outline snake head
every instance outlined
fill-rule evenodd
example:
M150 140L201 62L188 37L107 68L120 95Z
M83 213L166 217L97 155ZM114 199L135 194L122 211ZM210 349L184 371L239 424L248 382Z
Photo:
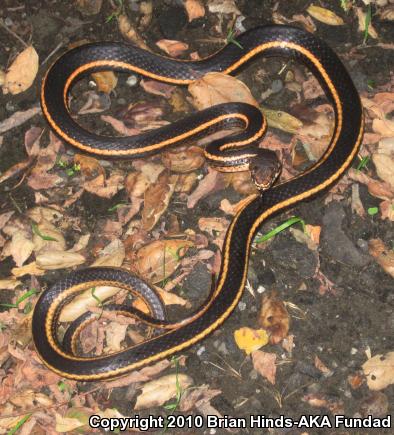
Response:
M249 160L249 170L251 174L253 181L260 192L267 190L272 187L272 186L278 178L281 172L282 168L282 164L278 158L275 152L265 149L259 149L259 153Z

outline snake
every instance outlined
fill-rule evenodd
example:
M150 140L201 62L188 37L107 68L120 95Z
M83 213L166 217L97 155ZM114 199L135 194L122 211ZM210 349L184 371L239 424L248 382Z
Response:
M167 320L165 306L159 294L146 282L125 269L108 267L91 267L72 271L40 294L32 315L32 335L36 351L45 365L62 377L83 381L98 381L122 376L180 352L201 341L223 324L237 306L245 287L252 242L261 225L270 218L305 200L310 199L325 191L341 178L356 156L363 138L364 118L359 95L347 70L335 52L320 38L302 29L286 25L267 25L250 29L236 37L237 44L229 43L211 56L198 60L179 60L159 55L125 43L106 42L92 43L71 49L54 62L43 79L41 90L41 105L43 113L52 130L67 143L81 151L101 158L132 159L156 154L171 147L178 146L223 129L236 128L232 135L212 141L204 150L208 163L220 170L230 172L248 169L259 190L245 199L238 208L227 230L223 244L221 266L214 285L205 301L185 318L174 322ZM332 135L322 156L307 169L291 179L274 183L280 169L275 153L258 148L258 142L268 128L259 108L243 103L224 103L196 112L168 125L130 137L102 136L84 129L71 114L68 101L71 88L78 79L93 72L111 70L136 74L173 85L189 85L210 72L235 73L254 58L280 56L302 63L317 78L334 110L335 121ZM148 308L147 314L126 304L107 304L105 309L138 319L157 328L157 332L141 343L131 345L119 351L101 355L81 355L78 351L78 338L81 330L96 317L88 311L71 323L63 338L59 338L59 320L62 309L74 298L88 289L100 286L111 286L123 289L142 299Z

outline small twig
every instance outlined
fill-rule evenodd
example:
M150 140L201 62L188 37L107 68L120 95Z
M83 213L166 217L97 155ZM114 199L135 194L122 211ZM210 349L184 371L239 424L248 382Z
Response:
M0 20L0 25L4 30L8 31L11 35L17 39L27 48L28 46L28 44L20 37L14 32L6 26L2 20Z
M63 41L61 41L48 55L42 62L41 65L44 65L63 45Z

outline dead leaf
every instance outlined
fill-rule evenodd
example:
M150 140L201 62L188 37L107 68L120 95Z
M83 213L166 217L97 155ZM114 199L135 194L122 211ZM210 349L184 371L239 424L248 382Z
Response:
M86 426L86 422L81 421L79 418L75 418L65 417L57 413L55 413L56 423L55 430L60 433L70 433L82 428Z
M189 22L193 21L195 19L203 17L205 15L205 11L204 6L201 0L186 0L184 5L187 13Z
M386 21L394 21L394 5L390 5L383 9L378 12L379 15L381 20Z
M138 33L134 26L125 14L121 14L117 17L118 21L119 29L124 38L141 48L150 52L150 48L146 44L142 37Z
M383 269L383 270L394 278L394 251L386 247L383 241L379 239L371 239L368 243L369 251L370 255L374 257L376 261Z
M17 127L21 125L34 116L41 113L41 108L37 106L32 108L25 111L18 111L14 113L8 118L0 122L0 134L5 132L13 128Z
M265 378L273 385L275 385L276 377L276 363L275 365L276 358L276 354L264 352L259 350L257 350L252 353L252 358L254 369L258 372Z
M168 368L171 364L169 360L164 360L159 361L155 364L145 367L140 370L131 372L131 373L118 379L111 381L106 381L105 384L106 389L110 390L114 388L117 388L130 385L130 384L138 382L145 382L151 379L164 370Z
M179 149L169 150L162 154L162 161L165 167L170 170L176 172L183 173L187 173L193 171L202 167L205 161L204 152L200 147L195 146L191 146L183 149Z
M51 223L55 223L59 222L62 218L63 214L54 208L40 206L38 207L34 207L28 210L26 214L30 219L36 223L38 223L44 220Z
M142 392L138 397L134 409L137 410L160 406L172 398L176 397L177 391L180 389L184 391L193 384L193 380L190 376L180 373L178 374L170 374L144 384L142 388Z
M362 374L361 371L359 371L354 374L352 374L348 376L347 380L352 389L356 390L357 389L362 385L365 383L365 378Z
M322 373L327 376L332 374L333 372L322 362L318 356L315 356L315 367Z
M87 155L75 154L74 157L74 163L80 167L81 172L85 177L89 178L93 178L99 175L105 174L105 171L97 159Z
M366 14L362 9L363 8L356 7L355 9L358 20L358 28L359 32L365 32ZM371 23L369 23L368 28L368 36L373 37L371 38L377 39L379 38L378 34L376 30Z
M111 352L115 352L120 351L122 347L121 342L125 339L128 326L127 324L120 324L116 322L111 322L105 327L106 341L107 345L105 351Z
M262 302L262 306L259 317L258 322L263 328L269 331L270 335L270 344L278 344L288 335L290 319L285 306L282 300L280 300L276 292L273 292L269 295L264 295Z
M105 179L105 176L102 174L95 178L91 180L86 180L83 185L84 189L89 192L100 197L107 198L112 198L117 192L123 188L124 175L113 170L109 178Z
M343 25L344 23L343 19L338 16L333 12L332 11L312 4L307 8L307 12L314 18L319 21L329 25L337 26L339 25Z
M157 283L172 275L172 273L180 266L180 260L185 254L189 247L193 246L192 242L185 240L170 239L172 240L158 240L144 246L137 251L136 259L133 265L135 272L142 276L151 283Z
M156 42L156 45L162 50L170 56L173 57L177 57L184 53L189 47L186 43L180 41L174 40L163 39Z
M214 237L215 236L219 233L225 232L228 228L230 223L228 219L216 217L209 217L205 218L200 218L198 221L199 230L207 232L210 236Z
M240 11L237 7L234 0L216 0L214 1L209 1L207 6L209 11L212 13L217 14L223 14L242 15Z
M378 181L373 179L364 173L355 169L351 168L347 173L349 178L355 181L362 183L366 185L370 194L376 197L386 200L390 200L394 198L394 191L388 183Z
M247 327L243 327L234 331L234 338L236 343L239 348L245 351L247 355L259 349L264 346L269 342L269 338L267 332L262 329L257 330Z
M381 179L389 184L394 191L394 137L381 140L378 147L377 152L372 154L372 159L375 165L376 171L380 179Z
M0 290L13 290L21 284L21 281L17 280L14 278L11 278L7 279L0 279ZM1 349L1 345L0 347Z
M394 200L385 200L380 203L381 218L383 219L387 219L391 221L394 221Z
M142 228L147 231L151 230L156 224L169 205L169 202L174 192L178 177L177 175L170 175L167 170L159 176L158 180L147 188L144 194L144 207L142 211Z
M21 267L16 267L11 270L12 274L16 277L21 277L27 275L40 276L45 274L45 271L37 266L36 262L35 261L33 262Z
M369 359L364 363L362 367L365 375L367 379L367 384L370 389L375 391L383 389L394 383L394 352L389 352L384 355L380 354L373 357Z
M72 267L83 264L86 260L85 257L78 253L65 251L50 251L48 250L43 253L36 256L36 263L38 268L46 270L53 270L67 268Z
M29 46L18 55L7 71L5 77L5 82L3 86L3 93L6 94L9 92L14 95L25 91L32 85L38 72L39 60L38 55L33 46Z
M34 244L31 238L31 235L24 231L17 231L12 237L11 241L9 245L9 251L14 260L16 265L19 267L23 265L25 261L29 258L32 253L34 248Z
M230 102L243 102L259 107L257 102L252 95L248 87L242 82L232 76L217 72L213 72L207 74L200 79L196 80L188 86L189 91L193 97L193 103L199 110L204 109L212 106L218 104Z
M118 80L117 77L113 71L102 71L94 73L91 74L93 79L97 85L98 90L107 94L109 94L115 89Z
M298 133L303 126L303 124L300 120L288 113L280 110L274 110L263 107L260 108L266 117L269 127L274 128L290 133Z
M224 174L217 171L211 168L208 168L208 173L200 182L196 189L188 196L187 203L187 208L194 208L199 200L216 191L221 190L225 188L229 185L229 178L224 176Z
M43 219L35 226L36 230L33 235L34 250L36 254L43 253L46 251L66 251L66 242L64 237L61 231L55 226L48 221ZM45 238L50 238L55 240L45 240Z
M78 9L82 14L87 15L95 15L99 13L101 9L103 0L77 0L77 5Z
M308 78L308 79L303 81L302 83L302 87L304 98L307 100L313 100L319 97L320 97L324 96L324 92L317 79L314 75L311 74Z
M145 80L141 80L140 84L143 89L147 92L155 95L159 95L169 99L175 91L176 87L172 85L166 83L162 83L154 80L149 80L143 79Z

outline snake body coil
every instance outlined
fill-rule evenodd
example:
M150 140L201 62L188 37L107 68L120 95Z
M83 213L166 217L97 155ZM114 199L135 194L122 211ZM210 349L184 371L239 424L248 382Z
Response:
M314 73L332 103L335 113L335 126L332 138L323 156L310 169L291 180L277 185L259 195L247 199L230 224L223 247L221 268L215 289L204 304L188 318L173 324L166 322L161 300L150 290L125 271L108 268L93 268L71 273L40 296L33 315L33 338L38 354L47 366L64 377L81 380L96 380L112 378L176 353L201 340L221 325L235 308L242 294L245 283L251 243L261 224L271 216L305 199L310 198L327 188L337 181L350 165L357 152L362 139L363 117L359 96L346 70L337 56L324 42L303 30L286 26L263 26L246 32L237 38L240 45L230 44L209 58L199 61L181 61L161 57L135 47L115 43L91 44L74 49L66 53L52 66L43 82L41 100L44 114L53 130L67 142L83 151L103 157L128 158L140 157L159 152L169 146L175 146L228 125L242 126L244 130L236 135L210 144L205 151L209 162L223 170L236 170L248 168L258 153L252 145L265 132L265 122L256 108L245 104L235 103L216 106L197 113L168 126L132 137L113 138L100 136L87 132L72 119L67 106L67 99L70 88L80 76L94 71L111 69L142 74L147 77L174 84L188 84L210 71L234 72L255 56L287 56L303 63ZM150 306L151 316L141 320L157 324L166 330L147 341L114 354L88 358L76 356L73 343L78 325L69 334L68 345L61 344L57 337L57 323L61 309L71 298L87 288L110 284L135 292L134 287L143 287L140 293Z

